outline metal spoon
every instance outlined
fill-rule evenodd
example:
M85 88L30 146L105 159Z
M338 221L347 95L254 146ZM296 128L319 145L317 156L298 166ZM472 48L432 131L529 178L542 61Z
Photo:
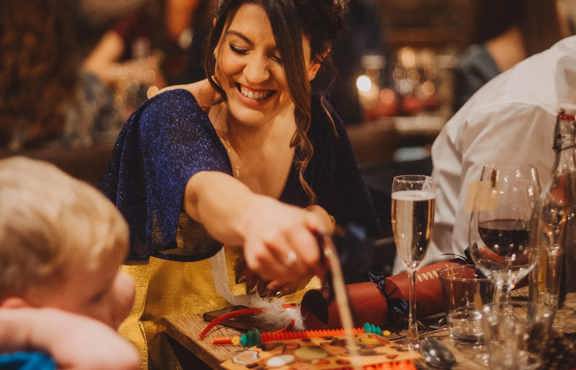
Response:
M451 351L445 346L437 340L431 337L426 337L421 340L420 345L420 352L423 358L428 365L435 368L446 369L451 369L456 362L455 358Z

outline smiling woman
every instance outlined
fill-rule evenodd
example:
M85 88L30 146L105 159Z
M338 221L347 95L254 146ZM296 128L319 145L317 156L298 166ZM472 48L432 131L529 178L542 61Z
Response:
M354 160L346 133L338 117L324 97L312 95L310 83L322 65L329 62L331 46L341 26L343 9L340 2L331 0L224 0L219 8L209 42L210 51L205 64L208 80L172 88L152 98L131 117L120 135L111 169L104 183L105 191L123 212L131 228L131 257L149 260L144 286L149 290L146 300L134 314L154 321L182 312L206 312L232 303L253 304L258 301L252 293L275 295L292 292L306 285L313 275L323 275L316 234L332 234L335 222L344 225L351 223L363 225L373 236L379 229L372 206ZM236 265L237 279L228 279L226 264ZM349 279L364 279L363 271L359 270ZM165 358L157 364L161 369L167 365ZM155 330L147 336L151 341L159 330ZM229 259L221 263L225 253Z
M215 73L216 80L221 82L222 91L227 97L228 109L232 118L240 125L261 125L266 124L273 125L272 119L279 116L279 112L293 108L288 84L281 55L276 44L270 23L263 8L255 4L249 4L239 10L226 32L222 35L216 50L218 60L222 61ZM318 63L311 66L310 53L310 46L307 38L303 38L304 61L310 70L308 76L311 80L318 69ZM294 129L287 126L287 130Z

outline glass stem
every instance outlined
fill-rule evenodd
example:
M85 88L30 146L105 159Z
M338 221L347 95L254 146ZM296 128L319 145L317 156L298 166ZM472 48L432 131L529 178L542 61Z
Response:
M415 288L416 280L416 269L410 268L407 270L409 277L409 305L408 324L407 337L411 345L418 346L418 330L417 325L415 320L416 306Z
M546 302L552 305L557 307L559 302L560 284L560 275L562 266L561 265L562 261L561 254L557 251L553 251L548 254L547 263L547 270L548 274L546 283L547 289L545 295Z
M494 296L494 300L493 298L494 303L498 305L502 303L507 303L509 300L510 292L513 287L512 285L507 283L504 279L500 277L496 280L495 285Z

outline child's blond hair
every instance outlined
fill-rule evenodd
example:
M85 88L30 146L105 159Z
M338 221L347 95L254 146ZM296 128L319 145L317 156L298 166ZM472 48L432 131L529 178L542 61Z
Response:
M71 266L81 264L87 269L93 269L105 262L106 256L122 254L126 253L128 242L128 228L121 215L107 198L91 186L66 174L54 166L45 162L18 157L0 161L0 299L12 296L23 296L33 287L50 287L62 282Z

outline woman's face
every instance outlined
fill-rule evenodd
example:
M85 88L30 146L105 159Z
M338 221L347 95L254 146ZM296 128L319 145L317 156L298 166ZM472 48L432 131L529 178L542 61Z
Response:
M279 51L276 47L276 43L270 22L265 11L261 6L254 4L244 4L238 10L227 28L225 28L215 52L216 64L216 76L227 97L228 110L234 120L241 124L256 127L272 121L278 114L282 114L292 110L293 105L289 92L285 72ZM316 65L310 65L310 47L307 39L303 37L303 49L306 67L309 72L309 79L313 78L317 69Z

